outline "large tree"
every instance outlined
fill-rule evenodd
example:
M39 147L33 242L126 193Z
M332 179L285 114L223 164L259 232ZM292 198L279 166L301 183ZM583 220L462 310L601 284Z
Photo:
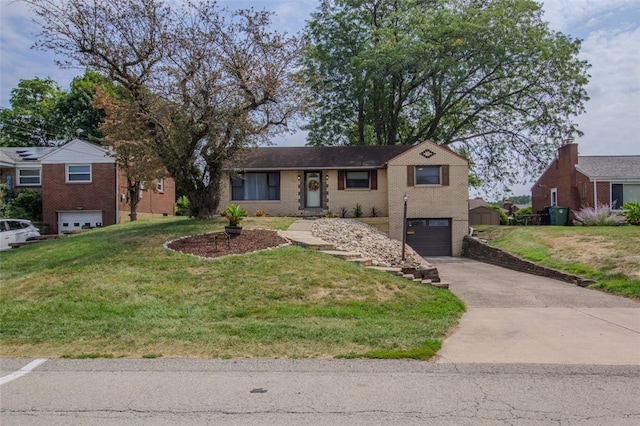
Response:
M101 135L99 128L105 113L93 105L94 95L97 86L106 89L108 80L94 72L86 71L83 76L73 78L69 91L63 91L53 79L36 77L29 80L20 80L17 87L13 89L10 101L12 108L0 110L0 146L49 146L63 144L75 138L79 138L100 144Z
M488 183L513 181L546 165L559 145L580 134L572 119L584 111L588 64L578 58L580 42L560 33L552 32L542 18L541 6L533 0L324 0L308 25L309 44L306 51L305 69L313 88L314 113L309 122L309 143L314 145L347 144L365 145L412 144L428 139L468 154L475 166L475 172Z
M24 79L19 81L18 86L11 91L10 109L1 109L0 114L0 145L21 147L32 146L48 146L55 145L64 140L66 129L61 125L57 108L58 102L65 94L51 78L35 78L28 80Z
M295 76L299 47L298 39L268 31L270 14L250 10L230 11L218 8L215 3L204 1L186 1L178 7L170 7L161 0L64 0L56 3L46 0L28 0L42 23L42 32L38 46L66 56L70 63L78 63L104 75L124 89L127 100L135 106L139 121L146 127L156 152L169 172L189 199L192 213L197 218L207 218L215 214L220 200L219 189L223 167L238 156L243 149L264 140L275 132L285 130L298 110L299 98L296 94L297 81Z

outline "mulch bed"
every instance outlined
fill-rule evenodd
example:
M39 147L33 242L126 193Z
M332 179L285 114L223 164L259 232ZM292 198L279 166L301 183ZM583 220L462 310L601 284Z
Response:
M241 254L269 248L277 247L286 243L287 240L278 235L276 231L266 230L245 230L239 235L231 238L228 245L226 240L218 240L216 249L216 233L212 233L183 238L172 242L167 245L170 249L180 252L210 258L219 257L234 254Z

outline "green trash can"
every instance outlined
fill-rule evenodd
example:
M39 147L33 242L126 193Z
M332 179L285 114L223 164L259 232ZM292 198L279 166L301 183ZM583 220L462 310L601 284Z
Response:
M562 226L566 225L568 221L568 214L569 208L560 206L554 206L549 208L550 217L550 221L551 225Z

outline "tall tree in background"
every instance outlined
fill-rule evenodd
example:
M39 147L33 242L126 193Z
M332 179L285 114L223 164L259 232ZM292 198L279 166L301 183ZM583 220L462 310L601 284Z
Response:
M71 82L69 91L64 94L59 100L57 104L57 112L65 126L73 136L90 142L100 144L103 136L100 127L105 117L105 111L95 106L95 98L96 90L100 89L106 92L110 91L112 87L109 81L103 76L93 71L87 70L83 76L74 78Z
M238 156L244 148L257 144L275 133L286 130L300 109L297 93L296 64L299 52L299 40L267 31L271 16L265 12L220 10L215 3L204 1L189 1L178 7L170 8L161 0L65 0L58 2L43 0L27 0L42 23L42 32L38 47L49 49L105 76L123 88L126 97L136 109L137 119L148 131L155 150L170 174L189 199L192 214L200 219L215 215L220 199L219 190L223 167Z
M28 80L24 79L19 81L18 86L12 90L10 99L11 109L1 109L0 114L0 146L13 146L17 147L38 146L54 146L64 139L65 129L61 124L57 108L58 102L65 94L51 78L36 78Z
M363 145L412 144L428 139L466 153L475 165L474 172L487 183L515 182L525 174L537 172L552 159L558 146L580 133L572 120L575 115L584 112L588 64L578 59L580 42L550 30L543 20L540 5L531 0L323 0L308 26L309 43L304 66L314 95L314 112L308 125L310 145L346 144Z
M61 145L75 138L79 138L98 144L102 135L99 129L105 112L93 106L95 90L98 85L106 90L108 80L94 72L86 71L83 76L73 78L69 91L63 91L56 82L49 78L38 78L20 80L17 87L13 89L10 101L12 108L0 110L0 146L48 146Z

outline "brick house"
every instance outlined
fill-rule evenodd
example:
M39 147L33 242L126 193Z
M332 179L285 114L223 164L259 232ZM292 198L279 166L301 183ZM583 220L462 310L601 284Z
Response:
M111 225L128 220L130 207L127 203L126 179L123 171L109 154L107 149L78 139L58 147L0 148L0 171L3 183L7 183L14 194L27 190L36 190L42 192L43 212L43 222L47 225L49 233L63 233L83 229ZM175 185L172 179L168 178L152 182L157 187L157 191L145 190L137 209L138 217L173 215L175 199Z
M549 206L564 206L569 208L569 224L573 218L573 211L579 210L584 206L596 206L600 204L614 205L618 207L627 202L640 201L640 155L622 156L578 156L578 144L570 143L559 148L557 157L535 183L532 188L532 211L537 212Z
M463 237L468 233L468 161L445 147L428 141L412 146L258 147L248 151L243 158L227 171L228 178L223 179L221 190L221 204L231 203L239 204L252 214L259 209L272 216L321 216L330 211L336 213L347 211L349 217L354 217L354 210L359 204L364 218L374 216L384 221L390 237L401 241L403 235L404 195L407 194L406 242L422 255L460 255Z

